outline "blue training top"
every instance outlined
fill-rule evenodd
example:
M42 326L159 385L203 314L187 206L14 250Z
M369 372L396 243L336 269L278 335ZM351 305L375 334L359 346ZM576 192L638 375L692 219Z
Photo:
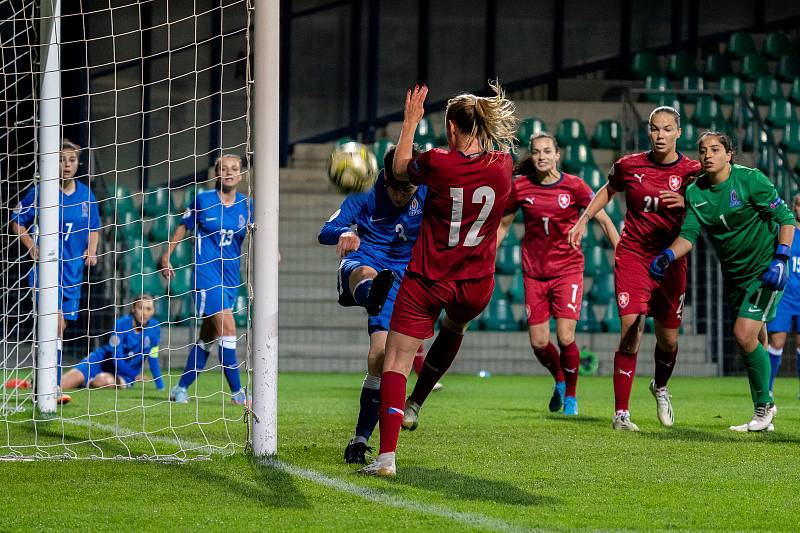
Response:
M207 289L219 286L234 288L240 284L240 264L242 244L247 233L247 225L253 221L253 205L251 199L237 191L234 205L226 206L221 203L218 192L214 189L200 192L192 199L183 215L181 222L189 231L195 231L195 264L194 277L195 289Z
M100 219L96 200L90 188L78 180L74 180L75 190L69 195L60 190L59 228L59 283L65 299L72 300L80 299L81 286L83 279L85 261L83 256L88 246L89 233L100 229ZM26 228L38 242L38 227L34 224L38 214L38 197L39 185L29 189L12 213L11 220ZM36 269L34 266L28 276L30 286L36 288Z
M791 255L789 259L789 273L788 282L784 291L783 299L781 301L781 305L784 306L791 303L791 308L798 312L792 314L800 314L800 229L795 228L794 238L791 249Z
M363 257L380 267L390 269L402 278L411 256L411 250L418 237L422 218L422 212L428 188L423 185L419 186L409 202L401 207L396 207L391 201L386 190L385 172L381 170L373 188L369 192L351 194L346 197L339 208L324 225L317 236L321 244L336 245L341 235L356 226L356 231L361 241L359 249L346 257L349 258Z
M159 362L160 323L152 317L143 328L135 329L134 316L130 314L117 319L114 330L107 344L94 350L89 357L90 362L98 362L108 359L113 361L117 375L124 377L131 381L143 372L143 359L146 357L157 388L163 388L163 382Z

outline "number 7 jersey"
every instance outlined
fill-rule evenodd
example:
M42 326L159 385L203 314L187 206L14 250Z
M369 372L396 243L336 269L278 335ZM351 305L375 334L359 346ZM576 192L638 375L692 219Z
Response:
M428 186L420 235L413 249L408 270L431 280L444 281L481 278L494 273L496 250L496 235L512 186L512 160L509 154L496 151L486 152L469 156L457 151L448 151L434 148L409 161L408 172L411 182Z

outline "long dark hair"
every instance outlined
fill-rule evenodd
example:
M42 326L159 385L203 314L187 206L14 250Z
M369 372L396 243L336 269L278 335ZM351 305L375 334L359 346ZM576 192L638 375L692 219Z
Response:
M514 172L515 175L532 175L536 174L536 170L532 155L528 155L526 158L520 161L515 165ZM556 138L548 132L541 131L531 135L528 147L529 152L532 152L533 144L535 140L543 138L550 139L557 153L560 151Z

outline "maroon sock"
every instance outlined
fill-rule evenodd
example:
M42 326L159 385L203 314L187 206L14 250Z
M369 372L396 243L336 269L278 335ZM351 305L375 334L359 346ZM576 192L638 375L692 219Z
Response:
M664 351L656 345L654 352L655 362L655 368L654 379L656 387L665 387L673 372L675 365L677 354L677 349L671 352Z
M614 369L613 382L615 398L615 410L628 410L633 381L635 373L637 354L635 353L621 352L617 351L614 357Z
M417 381L409 399L421 406L433 389L435 385L444 375L456 357L461 345L464 335L441 328L434 342L429 349Z
M554 378L556 382L561 382L565 381L560 362L560 358L558 350L552 343L548 343L545 347L533 350L537 358L541 363L551 374Z
M575 341L565 346L560 346L560 362L566 384L566 391L565 395L575 397L578 378L578 373L580 362L580 353Z
M382 374L380 393L381 400L379 417L380 427L380 446L379 453L392 452L396 451L403 415L407 378L400 373L389 371Z
M413 365L413 370L418 377L421 373L425 357L424 347L421 343L414 358Z

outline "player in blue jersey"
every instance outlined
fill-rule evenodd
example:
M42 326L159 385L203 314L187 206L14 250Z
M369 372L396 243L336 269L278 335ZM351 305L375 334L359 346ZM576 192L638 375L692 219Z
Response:
M378 421L380 401L380 384L387 333L397 291L411 255L411 250L418 237L427 187L396 181L391 172L395 149L391 148L384 157L384 170L380 172L374 186L369 192L349 195L321 229L318 239L321 244L334 245L341 260L338 273L339 304L343 306L360 306L367 309L370 344L368 355L368 370L361 390L360 409L355 434L346 447L344 457L347 463L365 463L365 453L372 450L366 445Z
M767 324L767 328L769 340L768 350L771 366L769 385L770 394L773 394L774 382L780 368L782 356L788 332L797 332L796 355L798 377L800 378L800 194L794 196L792 208L796 220L795 235L791 249L789 264L788 282L784 291L784 295L779 304L775 320Z
M95 350L72 369L64 375L62 382L63 389L68 390L84 386L94 388L117 386L125 388L133 386L136 382L143 381L144 362L146 359L156 387L161 391L164 387L159 361L160 325L154 317L154 304L152 295L143 294L132 302L130 313L117 320L108 343Z
M70 401L70 397L60 393L61 373L62 340L67 321L77 321L85 266L94 266L97 262L100 220L96 200L90 188L74 178L78 170L81 147L63 138L60 152L59 267L58 297L59 305L57 352L58 364L57 381L59 386L58 403L64 404ZM34 261L38 260L39 253L37 241L38 203L39 185L28 190L12 213L10 225ZM36 265L28 274L29 287L38 289Z
M203 319L198 339L190 350L184 372L179 382L170 392L170 400L180 403L188 403L188 388L196 379L198 370L202 370L215 343L219 341L219 357L232 394L231 401L236 404L245 404L248 399L241 385L239 367L236 354L237 337L233 311L238 289L241 283L240 272L242 245L253 217L252 200L235 190L242 178L242 159L239 155L224 154L214 163L217 181L214 189L198 192L186 208L180 224L171 237L167 250L161 258L161 272L168 281L175 275L169 261L171 254L190 230L195 232L194 273L193 281L196 313Z

